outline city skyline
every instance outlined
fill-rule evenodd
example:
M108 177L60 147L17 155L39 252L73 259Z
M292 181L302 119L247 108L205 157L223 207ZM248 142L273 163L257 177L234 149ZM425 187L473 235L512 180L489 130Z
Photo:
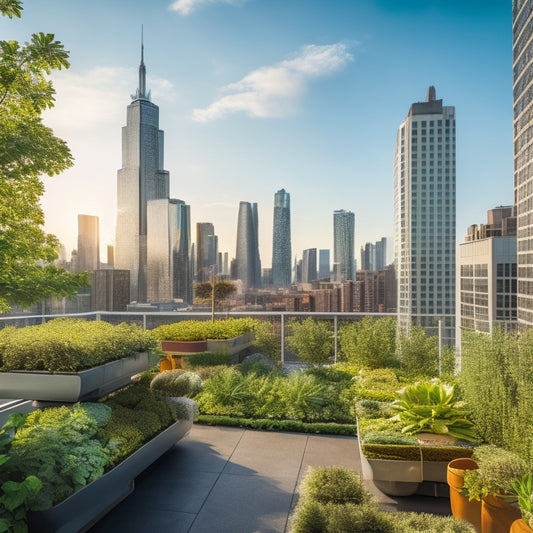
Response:
M75 221L79 213L99 216L102 248L113 241L116 214L115 177L120 164L120 131L125 122L125 109L136 86L141 23L144 27L147 86L160 110L160 125L166 140L165 168L170 172L170 196L180 198L191 206L191 226L199 221L213 222L219 236L219 249L235 256L235 222L240 198L250 198L259 204L260 253L263 265L271 264L273 194L282 187L291 192L293 256L308 248L333 249L331 212L342 208L356 213L356 247L392 234L392 162L396 129L405 114L405 102L423 101L425 86L435 85L457 108L462 131L457 140L457 241L468 226L483 217L487 209L512 202L511 6L506 2L388 2L383 0L344 2L283 2L191 3L192 11L169 10L170 2L152 2L148 16L144 2L75 4L26 0L22 20L0 20L3 38L26 41L32 31L53 32L71 52L72 68L53 77L57 92L57 107L47 114L46 122L71 146L76 160L74 168L58 177L44 180L47 191L43 200L47 229L58 236L69 252L76 247ZM407 72L401 65L416 57ZM272 81L278 92L266 91Z

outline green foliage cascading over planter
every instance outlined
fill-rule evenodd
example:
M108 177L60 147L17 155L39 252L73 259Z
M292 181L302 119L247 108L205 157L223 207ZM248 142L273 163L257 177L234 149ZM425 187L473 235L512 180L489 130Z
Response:
M193 320L187 320L171 324L163 325L159 326L152 331L156 338L160 340L194 341L210 339L229 339L253 331L258 320L247 318L238 319L230 318L225 320L218 320L213 322Z
M0 363L4 370L46 370L52 372L74 372L90 368L140 352L150 351L157 343L153 335L134 324L122 323L116 326L102 321L91 322L82 319L58 318L41 325L20 328L8 327L0 330Z
M496 328L491 336L482 333L462 332L462 357L460 383L478 433L483 441L514 451L533 464L533 330L521 332L520 336L504 332Z
M391 366L397 366L396 354L396 320L392 318L383 318L375 319L371 317L366 317L359 321L341 326L338 332L339 343L342 351L350 362L361 367L373 369Z
M287 338L288 347L295 352L302 361L313 364L322 364L327 362L333 354L334 346L333 331L330 323L326 321L315 321L311 316L302 321L295 319L291 319L288 324L288 328L289 334Z

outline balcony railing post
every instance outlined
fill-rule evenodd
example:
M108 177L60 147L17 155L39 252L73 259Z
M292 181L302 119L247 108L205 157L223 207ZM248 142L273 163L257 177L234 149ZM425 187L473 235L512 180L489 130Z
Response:
M336 365L337 361L338 347L337 341L338 337L338 315L335 315L334 318L334 362Z
M281 341L281 364L282 368L284 366L285 358L285 336L284 317L284 313L280 313L281 331L280 329Z

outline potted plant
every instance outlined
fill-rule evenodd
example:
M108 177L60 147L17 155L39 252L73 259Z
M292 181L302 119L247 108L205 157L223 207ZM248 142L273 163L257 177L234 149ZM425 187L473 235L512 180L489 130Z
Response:
M531 533L533 530L533 473L529 472L519 479L515 479L511 484L511 492L517 496L519 509L522 515L522 518L515 520L511 526L510 533Z
M7 327L0 331L0 389L4 398L65 402L72 402L98 398L129 383L132 376L149 368L155 363L150 352L157 346L156 337L136 325L123 323L116 326L102 321L93 322L81 319L59 318L40 325L21 328Z
M472 458L463 457L450 461L447 467L447 482L450 488L450 505L452 513L456 518L470 522L475 528L478 533L481 533L481 502L478 500L470 500L463 495L462 491L464 484L464 478L467 471L479 469L478 464Z
M512 484L514 479L521 478L527 471L526 463L517 454L492 445L478 446L474 451L473 456L480 468L465 472L463 494L470 500L475 499L481 501L481 526L483 533L498 533L502 531L509 531L511 524L522 516L517 505L517 497L512 492Z

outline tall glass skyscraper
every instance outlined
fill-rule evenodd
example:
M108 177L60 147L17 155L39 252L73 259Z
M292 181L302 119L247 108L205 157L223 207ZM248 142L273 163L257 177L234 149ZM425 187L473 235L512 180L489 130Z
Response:
M319 279L325 279L325 278L329 280L331 274L330 269L330 249L319 249L319 268L318 275Z
M273 227L272 275L274 287L288 287L291 283L291 238L290 215L290 195L284 188L276 192L274 202Z
M355 280L355 262L354 251L355 229L355 216L353 212L342 210L336 210L334 213L334 263L338 264L338 269L340 277L337 281Z
M259 288L261 285L261 266L258 243L258 218L257 203L250 204L249 202L240 201L237 231L236 256L236 278L241 280L245 288Z
M213 274L212 267L217 264L218 248L218 239L214 232L214 224L207 222L198 222L196 225L196 270L195 275L198 281L206 281L210 280Z
M130 296L132 301L147 302L147 208L149 200L169 198L169 173L163 169L164 147L164 133L159 128L159 108L150 101L150 94L146 89L146 71L143 58L143 48L141 45L141 60L139 70L139 86L127 110L127 125L122 128L122 168L118 170L117 183L117 201L118 207L116 233L115 268L130 270Z
M398 129L394 159L394 211L395 233L395 259L398 283L398 322L400 327L407 329L414 323L421 325L433 334L437 333L438 319L442 318L443 342L453 345L455 336L455 227L456 223L455 124L455 109L451 106L443 106L442 100L437 100L435 88L431 86L428 90L426 101L412 104L406 118Z
M78 243L77 254L76 271L80 272L87 271L94 271L100 268L100 253L99 230L99 220L98 216L78 214Z
M533 48L533 0L513 0L513 57L514 137L514 196L517 219L517 273L518 277L517 292L517 313L519 327L533 327L533 207L533 152L530 141L533 129L533 107L530 105L533 99L533 90L531 86L533 75L533 64L531 60Z
M316 247L311 249L307 249L303 251L302 266L302 283L309 283L317 279L317 251Z

